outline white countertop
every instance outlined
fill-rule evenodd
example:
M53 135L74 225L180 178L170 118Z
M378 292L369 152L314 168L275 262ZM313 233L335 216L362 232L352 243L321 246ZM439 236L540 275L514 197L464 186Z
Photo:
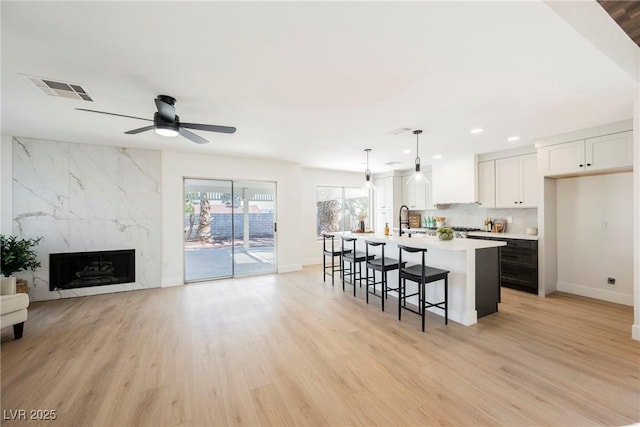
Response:
M462 251L504 246L506 242L490 240L481 240L475 239L457 238L447 241L440 240L435 236L429 236L421 234L417 234L412 237L398 236L399 235L384 236L384 234L364 234L358 233L344 232L342 233L332 233L338 236L349 236L358 238L360 240L366 240L393 243L394 244L400 244L418 248L434 249L448 251Z
M497 239L503 238L506 239L512 239L533 240L538 240L538 235L533 235L514 233L501 233L485 232L479 231L481 232L468 232L468 235L473 236L494 238Z
M539 240L537 235L530 235L522 233L499 233L479 231L469 231L467 235L482 237L487 237L499 239L501 238L510 239L535 240ZM403 229L403 233L414 234L434 233L437 231L433 229L419 228ZM394 227L393 231L397 234L398 233L398 229Z

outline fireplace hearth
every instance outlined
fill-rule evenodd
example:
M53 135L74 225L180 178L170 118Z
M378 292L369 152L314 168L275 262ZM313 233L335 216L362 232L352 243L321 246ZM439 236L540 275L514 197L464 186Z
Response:
M120 250L50 254L50 272L49 283L51 292L57 289L69 289L135 282L135 249Z

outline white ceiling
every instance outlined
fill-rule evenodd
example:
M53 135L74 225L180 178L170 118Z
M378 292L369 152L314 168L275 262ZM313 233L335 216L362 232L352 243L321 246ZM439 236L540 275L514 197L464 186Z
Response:
M394 136L387 132L403 127L424 129L419 141L422 164L432 164L435 153L450 158L462 153L480 153L531 144L538 138L630 118L636 82L542 2L422 2L400 3L326 2L245 3L181 2L2 2L2 134L76 142L280 159L296 162L305 166L357 171L364 170L365 148L373 148L369 161L373 173L413 166L416 138L409 132ZM155 111L153 100L158 93L176 97L176 110L182 121L234 126L239 130L232 135L194 131L212 142L199 146L181 137L165 138L150 132L130 136L122 133L149 123L74 110L79 107L152 118ZM23 78L23 74L82 84L96 100L92 103L46 96ZM610 21L612 31L619 30L603 10L601 19ZM469 135L470 128L485 128L481 135ZM505 139L516 134L522 137L516 144ZM403 163L394 167L383 165L391 160Z

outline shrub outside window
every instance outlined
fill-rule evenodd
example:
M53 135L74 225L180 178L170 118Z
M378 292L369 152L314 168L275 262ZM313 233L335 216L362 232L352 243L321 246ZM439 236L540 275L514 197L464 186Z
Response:
M316 233L318 238L321 238L323 234L328 233L344 231L350 231L358 229L359 221L365 221L365 227L368 228L370 213L370 203L369 192L360 188L348 187L339 187L317 186L317 228Z

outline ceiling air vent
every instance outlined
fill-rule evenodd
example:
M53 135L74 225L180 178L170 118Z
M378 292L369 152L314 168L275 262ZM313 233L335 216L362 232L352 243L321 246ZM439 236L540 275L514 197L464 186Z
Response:
M412 129L408 127L401 127L387 132L387 134L394 135L398 135L406 132L410 132Z
M394 161L391 161L384 163L384 165L391 166L399 165L403 163L402 162Z
M57 97L65 98L88 101L92 102L93 100L86 90L80 85L71 83L24 75L24 77L47 95Z

